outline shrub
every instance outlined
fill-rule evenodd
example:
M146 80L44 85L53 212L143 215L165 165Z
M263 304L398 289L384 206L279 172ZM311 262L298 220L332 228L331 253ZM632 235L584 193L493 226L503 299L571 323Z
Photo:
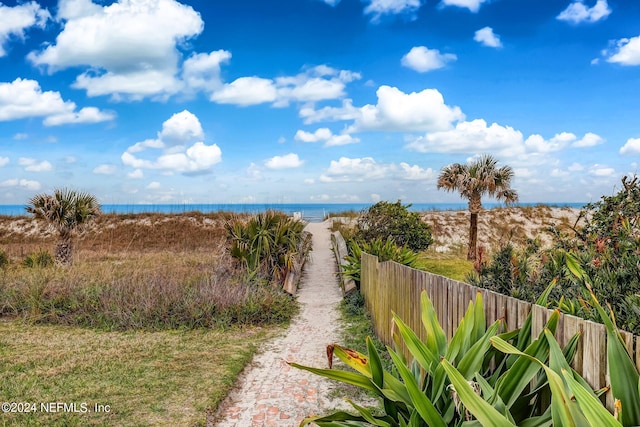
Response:
M3 269L7 267L10 261L10 260L7 254L4 250L0 250L0 269Z
M383 201L377 203L361 214L356 227L355 238L362 241L372 241L378 239L385 239L390 238L399 246L403 246L415 251L421 251L426 249L432 244L433 240L429 225L422 221L419 214L408 210L411 206L410 204L402 206L400 199L396 203L392 203Z
M54 264L54 260L52 256L48 251L44 250L40 250L40 251L32 253L26 256L23 261L23 266L30 268L34 268L38 267L43 268L50 266Z
M533 242L520 252L508 245L498 252L489 265L480 267L478 276L469 280L474 284L519 298L531 301L544 289L544 284L554 279L559 282L551 297L552 302L567 312L592 320L599 320L598 312L589 305L590 298L581 281L569 272L568 261L581 266L592 287L597 298L613 308L619 326L627 331L640 334L640 212L640 187L637 177L630 179L626 177L622 179L623 188L615 195L602 197L600 201L586 205L581 214L585 222L584 226L575 230L575 235L564 235L554 228L549 229L554 243L552 248L543 250Z
M345 275L353 279L359 290L361 278L361 263L362 251L372 255L378 256L380 262L388 261L392 261L415 268L418 261L418 254L407 248L398 246L390 236L386 239L378 238L372 241L359 243L355 240L349 241L348 246L349 254L345 258L346 264L343 266L341 274Z
M229 243L231 256L254 277L261 275L275 283L282 283L289 271L301 268L311 249L311 235L304 231L304 225L302 221L293 219L282 213L270 211L253 216L247 221L237 218L227 223L227 239Z

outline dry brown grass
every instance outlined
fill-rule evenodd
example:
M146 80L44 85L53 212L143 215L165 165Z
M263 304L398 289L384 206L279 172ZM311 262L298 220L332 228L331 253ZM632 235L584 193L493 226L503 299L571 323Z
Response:
M32 322L81 325L106 329L154 329L223 326L234 324L267 324L287 321L294 311L294 302L279 290L246 282L246 276L234 264L226 250L224 222L228 217L223 214L186 213L175 215L153 214L125 215L104 215L82 231L77 239L73 267L24 268L21 261L26 254L43 249L52 252L56 241L56 234L27 218L0 218L0 247L9 255L11 262L0 277L0 315L20 316Z
M554 225L564 232L570 233L578 218L579 209L541 205L522 207L496 208L484 210L479 214L478 233L478 246L482 246L490 253L509 241L516 246L524 246L528 239L538 239L543 246L551 244L551 235L546 231L549 226ZM431 255L446 254L457 254L461 248L466 247L468 241L469 215L467 211L428 211L422 213L422 219L431 225L434 243L428 251Z

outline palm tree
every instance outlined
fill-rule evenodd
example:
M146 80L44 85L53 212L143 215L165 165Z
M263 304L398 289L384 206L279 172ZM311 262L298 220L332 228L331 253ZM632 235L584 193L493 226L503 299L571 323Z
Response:
M468 200L468 206L470 214L470 221L469 240L467 260L476 260L477 229L478 225L478 215L482 208L481 197L485 194L498 200L504 200L506 204L515 203L518 199L518 193L509 186L514 173L510 166L496 167L498 161L490 155L484 155L465 165L457 163L449 165L443 168L439 176L437 184L438 189L443 188L447 191L459 191L462 197Z
M44 220L57 229L59 236L59 241L56 247L55 256L56 261L64 265L72 264L73 246L72 239L76 230L84 224L93 219L101 213L100 206L96 197L91 194L68 189L55 189L53 194L37 194L30 199L26 211L34 215L36 219Z

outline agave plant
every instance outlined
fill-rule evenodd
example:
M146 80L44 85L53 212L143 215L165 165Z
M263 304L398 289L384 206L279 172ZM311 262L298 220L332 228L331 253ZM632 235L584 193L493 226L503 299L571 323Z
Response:
M332 414L307 418L301 425L314 423L320 426L436 426L440 427L480 425L481 419L486 420L499 413L505 424L489 422L483 425L505 425L538 426L550 425L551 413L539 411L541 397L552 387L546 375L541 375L535 362L497 351L491 344L495 339L506 343L517 350L543 361L551 351L544 332L535 340L531 340L531 315L527 319L522 329L503 333L503 321L499 320L487 328L482 295L478 292L475 302L471 302L453 337L449 342L437 319L433 305L424 291L421 297L422 309L422 322L426 332L426 339L422 340L398 316L394 316L394 349L387 347L397 374L383 370L379 354L368 338L368 356L335 344L328 347L329 364L335 356L355 371L314 368L290 362L292 366L329 378L357 386L372 392L382 400L383 414L378 415L352 402L356 414L339 411ZM562 352L567 367L575 354L579 336L575 335ZM546 325L546 330L555 331L560 314L556 310ZM551 284L538 302L544 303L551 288ZM407 363L403 343L412 361ZM470 398L469 391L476 397Z

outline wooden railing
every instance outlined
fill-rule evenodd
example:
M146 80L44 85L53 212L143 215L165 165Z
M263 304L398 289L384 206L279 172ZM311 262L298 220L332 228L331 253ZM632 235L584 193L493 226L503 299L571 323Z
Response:
M532 336L538 336L553 311L546 308L441 276L415 269L393 262L378 262L378 257L362 253L361 291L365 298L367 308L371 314L376 334L385 344L392 345L391 330L392 312L396 314L424 339L425 332L421 322L421 293L425 291L433 303L441 326L449 338L453 335L470 302L475 300L478 293L482 294L488 325L499 319L504 319L508 330L520 328L531 311L532 315ZM606 333L603 325L561 313L556 335L558 342L563 346L577 331L582 335L572 367L595 389L599 389L609 384L607 370L606 343ZM621 332L628 349L640 371L640 338L629 333ZM610 410L614 407L611 393L607 393L606 402Z

